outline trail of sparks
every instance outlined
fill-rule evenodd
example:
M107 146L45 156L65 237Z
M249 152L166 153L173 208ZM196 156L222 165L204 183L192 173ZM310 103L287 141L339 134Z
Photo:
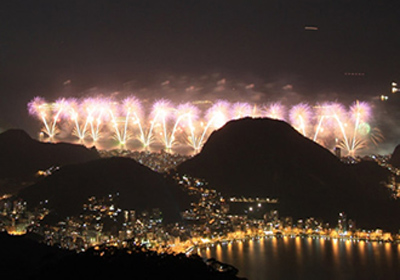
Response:
M63 135L76 135L82 143L91 140L95 142L109 139L113 135L120 145L125 145L130 141L139 141L146 150L153 144L159 143L169 150L176 146L189 145L195 152L199 151L212 131L221 127L230 120L246 117L266 117L281 120L287 119L303 135L321 143L329 148L333 148L337 144L335 139L340 138L344 148L348 154L353 154L364 146L368 139L376 139L367 135L359 135L360 126L364 126L369 120L371 113L371 108L367 103L357 101L346 111L342 105L338 103L317 104L312 107L304 102L293 106L288 109L279 103L253 105L243 102L230 103L223 100L215 101L207 110L202 112L199 108L190 103L181 104L176 107L168 100L163 99L155 102L149 114L145 115L140 100L131 95L120 103L110 98L86 98L81 101L62 98L53 103L47 103L43 98L35 97L28 105L29 113L39 119L43 125L43 130L52 142L62 127L65 130L72 127L72 131L63 131Z

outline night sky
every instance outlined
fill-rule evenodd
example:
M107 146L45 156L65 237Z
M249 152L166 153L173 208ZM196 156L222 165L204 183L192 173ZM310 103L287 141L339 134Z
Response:
M33 1L3 0L0 4L0 127L19 127L32 132L39 130L39 123L27 115L26 104L35 96L40 95L51 101L62 96L82 96L87 90L95 87L103 92L121 91L126 83L134 81L144 87L171 77L191 76L196 80L219 73L219 77L246 84L255 84L255 90L268 95L262 85L269 84L275 85L277 89L287 84L292 86L292 90L310 101L316 96L331 97L339 101L356 98L369 100L371 97L389 93L391 80L400 80L400 10L395 7L396 1L309 0L249 1L220 0L206 1L137 1L71 0ZM366 73L361 77L345 76L346 72ZM305 30L306 26L318 27L318 30Z

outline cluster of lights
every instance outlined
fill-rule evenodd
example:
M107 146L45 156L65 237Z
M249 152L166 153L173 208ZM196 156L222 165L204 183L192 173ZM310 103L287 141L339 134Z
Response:
M144 149L156 144L161 144L167 149L182 145L188 145L196 151L200 149L212 131L221 127L230 120L251 117L255 118L264 117L287 121L302 134L328 148L340 146L349 154L354 154L356 150L364 147L369 138L370 130L369 121L371 114L371 107L366 103L357 101L347 109L342 104L331 102L312 105L302 103L289 107L284 106L279 103L273 103L253 105L245 102L232 103L222 100L210 102L208 108L202 110L193 103L174 105L171 101L164 99L156 101L146 110L142 102L134 96L130 96L119 102L111 98L95 97L78 100L62 98L50 103L39 97L34 98L28 105L29 112L40 120L43 125L43 133L52 141L74 136L80 139L82 143L108 140L112 138L116 139L120 145L125 145L130 141L139 141Z
M392 85L392 91L391 89L392 93L396 93L400 91L400 90L397 83L396 82L392 82L391 87Z

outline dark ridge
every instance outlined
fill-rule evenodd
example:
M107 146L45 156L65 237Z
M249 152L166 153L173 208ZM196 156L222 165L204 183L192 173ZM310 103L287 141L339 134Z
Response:
M357 221L366 228L379 228L396 232L400 229L400 223L398 222L400 215L400 206L399 201L392 199L390 190L383 186L388 179L391 173L389 171L379 166L377 163L369 161L364 161L348 167L357 179L355 183L346 185L348 188L352 188L355 192L349 199L349 213L352 217L351 218Z
M42 265L51 265L59 261L68 252L54 247L50 247L39 243L26 236L10 236L6 233L2 233L0 233L0 263L2 278L23 279L28 279L25 277L40 273L39 272Z
M19 129L10 129L0 134L0 141L3 143L13 144L11 143L15 141L17 142L20 142L29 141L33 139L23 130Z
M199 256L195 255L188 257L184 254L174 255L165 254L159 255L157 253L133 247L130 251L111 247L102 248L98 251L91 249L79 254L71 251L63 250L41 244L29 239L25 236L9 236L5 233L0 233L0 263L2 279L94 279L144 279L154 280L159 279L189 279L200 280L204 279L219 280L241 279L236 276L237 270L231 269L232 273L227 272L223 273L219 272L210 265L206 264Z
M13 129L0 134L0 178L17 178L30 180L38 170L44 170L54 166L84 162L100 158L95 149L88 149L83 146L64 143L50 144L52 143L43 143L33 139L23 130Z
M397 145L393 153L392 154L391 158L389 162L395 167L400 168L400 145Z
M351 167L344 164L329 151L309 139L304 137L285 122L268 119L246 119L231 121L222 128L211 135L200 154L181 164L178 168L179 173L187 173L193 176L204 178L209 182L211 187L217 189L227 196L245 196L278 198L280 202L278 208L283 216L292 216L296 218L306 218L312 216L336 224L339 211L348 212L348 217L357 217L357 222L366 227L383 226L387 229L399 229L399 224L395 217L399 217L399 207L398 203L391 201L389 193L379 182L386 180L389 174L376 164L362 164Z
M80 164L65 166L55 173L34 185L27 188L20 193L20 197L26 200L31 207L38 205L40 201L48 200L50 209L54 210L60 220L66 216L77 215L82 212L82 205L87 202L87 199L92 196L99 198L107 196L119 192L119 206L123 209L132 209L137 211L150 210L154 208L160 208L164 215L165 221L176 221L180 219L180 212L189 205L189 197L177 185L168 183L162 174L157 173L129 158L107 158Z

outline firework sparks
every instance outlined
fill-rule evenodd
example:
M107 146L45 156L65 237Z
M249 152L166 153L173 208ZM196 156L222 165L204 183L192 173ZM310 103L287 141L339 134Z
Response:
M376 145L383 137L378 129L370 127L371 109L367 103L357 101L347 109L341 104L333 102L313 105L302 103L286 108L281 103L259 104L250 104L242 102L230 103L221 99L211 104L207 110L201 111L198 106L193 103L187 103L175 105L169 100L164 99L154 102L150 110L146 111L139 99L134 96L130 96L119 102L110 98L98 97L79 100L61 98L52 103L47 103L43 98L35 97L28 105L29 113L39 119L43 125L42 131L46 134L49 140L53 141L55 137L59 138L58 132L62 130L64 135L76 135L81 142L90 141L96 142L100 139L108 140L113 135L120 145L125 145L130 141L139 141L146 150L152 145L163 145L165 149L171 149L176 146L188 145L198 152L212 131L221 127L230 120L246 117L266 117L281 120L288 119L291 125L305 136L331 149L339 145L350 155L354 155L358 150L363 148L370 142Z
M291 124L305 136L307 136L306 129L307 131L307 126L309 125L309 121L311 117L311 111L309 105L305 104L306 103L302 103L295 106L290 110L289 117Z
M285 116L286 112L285 107L279 103L271 103L273 104L265 105L263 111L264 111L263 116L273 119L281 120L285 120Z

